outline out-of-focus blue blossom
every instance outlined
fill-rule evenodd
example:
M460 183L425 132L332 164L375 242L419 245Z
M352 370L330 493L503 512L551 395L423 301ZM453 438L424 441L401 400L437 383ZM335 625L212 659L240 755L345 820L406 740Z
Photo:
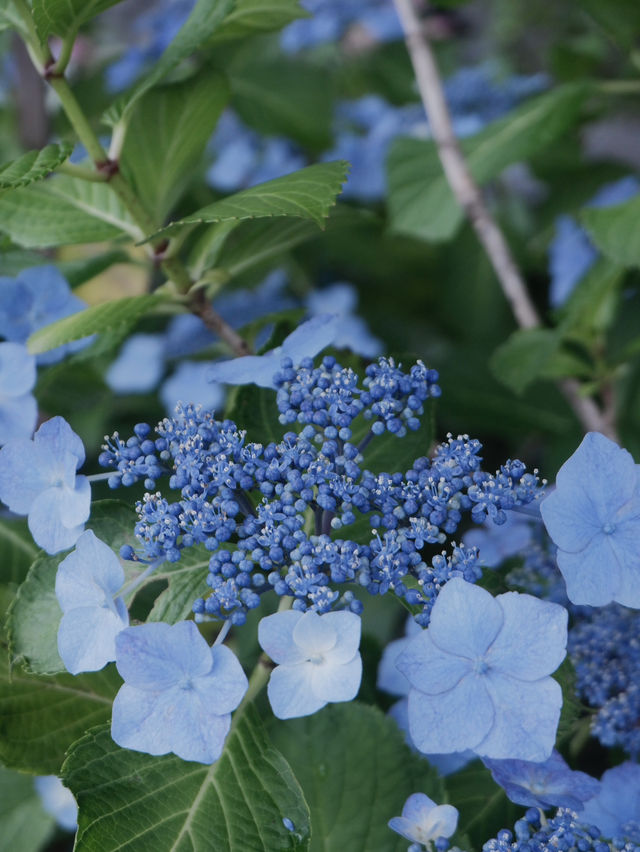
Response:
M44 265L23 270L16 278L0 277L0 335L13 342L24 343L31 334L40 328L86 308L86 304L72 293L68 283L55 266ZM52 364L59 361L68 354L78 351L88 345L90 339L84 339L63 345L37 356L37 364Z
M0 497L15 514L28 515L28 525L36 543L51 555L73 546L82 532L90 512L91 490L87 477L76 475L76 470L83 464L85 457L83 443L62 417L55 417L42 424L32 439L16 439L9 442L0 450Z
M636 844L640 844L640 765L630 762L626 762L618 766L608 770L602 775L600 792L585 805L581 818L598 826L604 837L613 839L621 837Z
M560 754L554 750L549 759L543 762L534 762L518 760L493 760L485 758L484 763L491 772L496 783L503 787L509 799L517 804L536 807L545 810L552 807L562 807L581 812L585 803L599 792L600 786L598 780L583 772L571 770Z
M277 665L271 674L268 686L269 701L276 717L282 719L311 715L330 703L349 701L355 698L359 688L362 674L362 661L358 650L360 641L361 623L359 616L351 612L332 612L321 615L290 610L273 614L262 619L258 628L258 637L261 647Z
M187 401L208 410L218 409L224 404L225 392L221 385L210 380L212 364L208 362L199 362L183 361L177 367L170 377L164 382L160 390L160 396L167 412L172 413L178 403Z
M640 642L640 613L615 605L593 611L588 616L583 614L569 633L568 651L576 671L576 688L579 696L598 711L591 717L591 732L604 746L620 746L636 760L640 754Z
M441 837L448 838L456 832L459 814L456 808L448 804L438 805L423 793L416 793L409 796L404 805L401 817L394 817L387 823L391 829L410 841L431 847L431 843Z
M549 295L550 305L555 308L561 307L566 302L578 283L595 263L599 254L586 232L572 216L562 215L555 220L555 235L549 247L549 269L551 280ZM640 190L640 181L631 175L601 188L585 206L590 207L607 207L622 203L634 197Z
M330 41L340 40L353 25L363 28L377 41L393 41L402 37L403 31L394 7L383 0L303 0L302 5L312 16L294 21L283 30L280 43L286 52L294 52Z
M124 599L115 596L124 583L125 576L121 563L111 549L90 530L86 530L78 539L75 550L60 563L56 576L55 593L63 613L58 632L58 650L67 670L73 674L100 670L109 662L115 660L115 637L130 623Z
M105 378L106 383L116 394L148 393L156 387L164 372L165 338L160 334L146 334L141 333L130 336L124 344L117 358L112 363L106 373Z
M55 819L57 824L66 831L75 831L77 827L78 806L72 793L57 776L51 775L47 776L38 776L34 778L34 786L41 800L44 810Z
M372 335L365 321L355 314L357 306L357 292L353 286L346 282L336 282L321 290L315 290L310 293L306 301L307 307L312 317L323 314L335 314L339 317L336 334L332 344L337 348L346 348L366 358L373 358L380 354L383 349L382 341Z
M429 628L413 639L395 663L412 684L409 699L409 719L411 738L423 753L459 752L468 748L483 756L501 759L544 760L552 753L562 702L561 687L549 676L565 658L567 637L567 612L562 607L513 592L493 598L486 590L455 577L440 591L432 610Z
M0 444L19 438L27 438L32 435L37 419L37 404L34 396L30 393L35 384L36 378L35 359L22 344L3 342L0 346Z
M262 387L275 388L275 376L286 363L286 368L299 365L304 359L313 357L333 342L338 326L338 319L335 315L321 314L303 323L283 341L282 345L260 356L246 356L215 364L210 369L211 380L230 384L255 384Z
M116 665L125 682L114 700L111 733L115 742L122 747L155 755L173 752L184 760L213 763L220 757L231 723L231 713L239 704L247 689L248 682L240 664L231 650L221 645L210 648L193 622L180 622L171 626L164 623L150 623L124 630L116 637Z
M463 535L462 540L466 546L479 548L479 563L484 566L492 568L497 567L506 559L522 552L530 542L532 537L531 524L518 515L510 514L504 524L498 525L491 522L486 522L480 527L474 528L468 531Z
M640 538L640 495L639 470L630 454L603 435L590 431L575 452L563 465L556 476L556 489L541 502L540 509L547 531L558 548L557 561L566 583L568 596L573 603L600 607L614 600L629 607L640 608L640 550L637 543Z

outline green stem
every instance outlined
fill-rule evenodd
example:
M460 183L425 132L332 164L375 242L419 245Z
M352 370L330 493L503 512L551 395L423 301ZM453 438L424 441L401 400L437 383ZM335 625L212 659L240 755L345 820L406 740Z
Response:
M36 30L31 10L26 0L13 0L13 4L22 21L24 29L21 33L23 36L28 50L34 64L41 75L50 61L51 57L48 47L43 46Z
M78 31L74 30L67 35L63 41L60 53L53 68L54 75L59 76L63 75L70 61L77 33Z
M67 161L59 165L56 169L57 172L73 177L92 182L106 182L108 178L105 174L83 166L74 164Z
M98 168L108 161L107 154L94 131L90 125L80 105L64 77L53 76L49 80L50 85L57 93L66 114L79 139Z
M598 91L608 94L618 94L622 95L627 94L636 94L640 92L640 80L636 79L631 80L621 80L605 81L598 84Z

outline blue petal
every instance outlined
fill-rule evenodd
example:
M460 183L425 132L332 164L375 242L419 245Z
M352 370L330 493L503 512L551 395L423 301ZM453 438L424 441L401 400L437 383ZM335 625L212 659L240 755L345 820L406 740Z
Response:
M248 687L248 682L245 674L239 662L232 651L224 646L215 646L211 648L212 668L206 676L195 678L193 682L193 687L197 692L205 705L218 715L222 715L230 713L239 705Z
M359 690L362 674L362 659L358 653L350 662L334 664L330 662L318 665L312 664L311 681L313 693L327 702L338 702L349 701L355 698Z
M312 685L313 663L302 663L294 666L283 665L277 666L271 674L268 686L268 697L275 716L280 719L295 718L313 714L326 705L327 701L313 692Z
M75 470L82 466L85 459L85 450L81 440L62 417L56 416L44 422L34 436L34 444L41 450L50 454L53 458L58 459L64 457L65 453L69 453L76 458Z
M164 371L164 361L165 345L164 336L159 334L135 334L128 339L123 346L117 358L111 364L105 375L105 383L116 393L121 394L144 393L151 391L156 387L160 380Z
M430 638L440 649L456 655L473 659L484 654L499 632L503 623L503 613L500 606L489 592L456 576L447 582L439 593L432 611L428 632Z
M160 693L140 690L124 683L113 702L111 733L113 740L122 747L155 755L168 754L172 749L172 727L180 721L179 707L166 708L164 704L159 702Z
M78 539L75 550L66 557L60 564L57 571L55 589L57 598L62 610L66 612L76 607L94 604L99 606L103 604L106 598L111 598L123 585L125 577L121 563L110 547L96 537L92 530L87 530Z
M581 820L588 824L594 824L599 827L604 837L613 838L620 834L624 824L632 820L638 820L640 813L640 768L638 764L628 761L607 771L602 775L600 791L596 797L587 802L580 816Z
M377 688L393 695L402 696L408 695L410 684L406 676L397 668L396 663L399 656L408 646L411 641L409 637L391 641L384 649L378 668L377 679Z
M36 369L35 358L29 354L25 346L16 343L2 342L0 346L0 397L18 397L28 393L34 387L36 379Z
M90 483L82 476L76 490L64 488L49 488L36 497L29 511L28 525L36 543L50 554L54 554L73 546L83 531L84 523L89 518L91 497Z
M470 660L442 650L432 641L430 628L410 641L396 659L396 666L413 687L430 695L434 695L451 690L468 674L473 670Z
M45 477L40 462L40 454L36 449L32 440L26 439L18 439L8 442L0 451L0 498L14 513L26 515L36 497L50 485Z
M58 652L68 671L72 674L99 670L116 658L115 637L128 626L128 616L124 619L113 610L98 606L76 607L62 616L58 632Z
M360 643L362 622L360 616L348 611L338 611L324 614L322 618L335 632L337 637L335 643L327 655L328 659L333 663L348 663L352 661L358 650Z
M178 402L189 403L200 405L207 410L214 410L219 408L224 404L225 392L221 385L211 380L210 376L212 364L208 362L191 362L185 361L180 363L175 371L163 384L160 391L160 396L166 409L169 413L173 412Z
M264 617L258 624L258 640L261 647L275 663L281 664L292 665L304 662L306 658L305 652L294 642L293 633L295 627L304 614L298 611L290 610Z
M270 352L262 356L246 356L214 364L210 368L209 375L210 381L232 384L255 384L262 387L273 388L273 377L279 371L281 357L279 353Z
M0 405L0 444L4 444L10 441L23 438L29 438L32 434L37 422L38 409L35 397L30 394L6 399Z
M282 356L290 357L295 365L299 365L304 358L313 357L332 343L336 335L340 318L333 314L320 314L303 323L285 339L282 345Z
M610 537L602 534L593 539L586 550L578 553L570 553L559 550L556 557L558 566L565 580L568 599L577 605L604 606L613 600L617 590L622 584L620 568L612 552Z

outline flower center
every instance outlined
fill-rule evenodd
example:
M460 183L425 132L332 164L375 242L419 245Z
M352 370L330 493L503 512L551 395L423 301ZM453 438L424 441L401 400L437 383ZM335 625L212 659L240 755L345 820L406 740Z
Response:
M614 533L616 529L616 525L608 522L607 523L603 525L602 530L606 535L610 535Z
M489 669L489 665L484 658L477 658L474 663L474 670L476 674L483 675L487 673Z
M321 653L315 653L309 657L309 662L315 665L322 665L325 661L325 656Z

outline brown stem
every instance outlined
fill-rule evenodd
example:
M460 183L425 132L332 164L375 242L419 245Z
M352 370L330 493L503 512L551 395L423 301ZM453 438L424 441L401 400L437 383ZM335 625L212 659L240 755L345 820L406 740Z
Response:
M213 308L202 290L198 290L193 295L190 306L191 310L202 319L206 326L219 336L223 340L227 343L235 354L239 356L243 356L251 354L251 350L247 342L229 325L225 321Z

